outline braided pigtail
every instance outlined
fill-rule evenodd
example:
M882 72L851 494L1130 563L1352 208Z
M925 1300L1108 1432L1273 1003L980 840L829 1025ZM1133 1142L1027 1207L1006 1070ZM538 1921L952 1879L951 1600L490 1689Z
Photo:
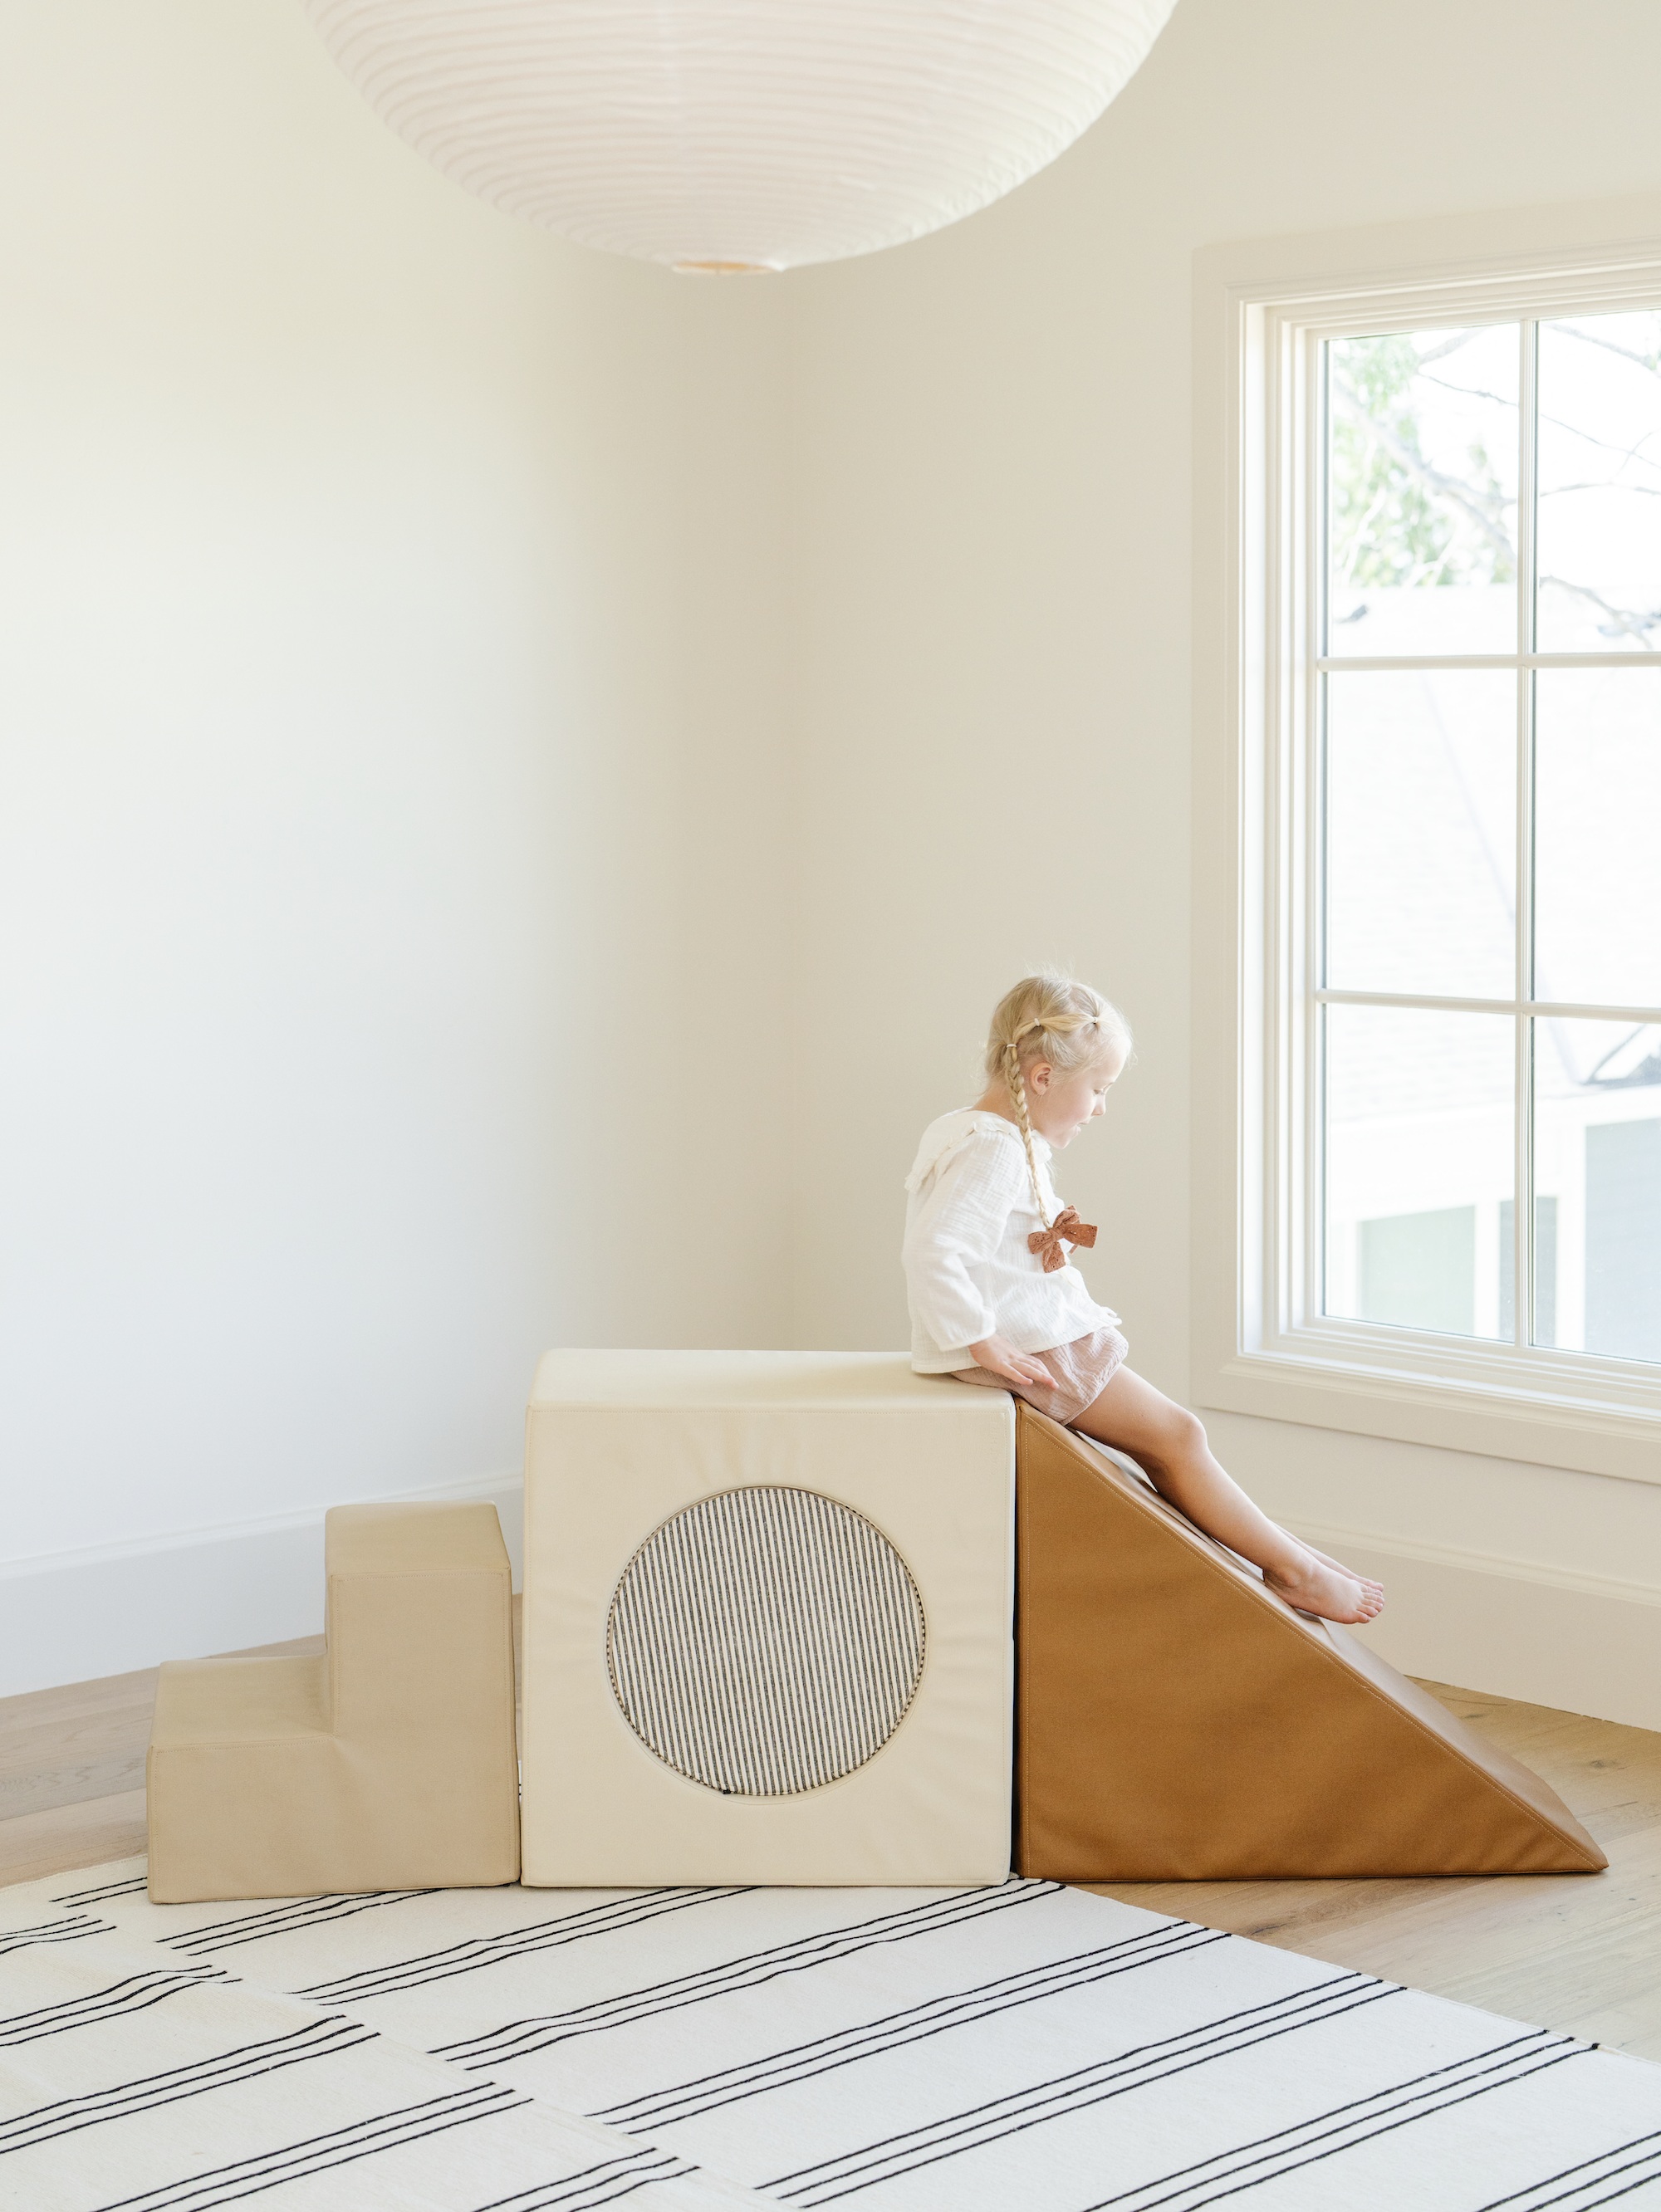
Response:
M1047 1231L1050 1224L1045 1212L1029 1117L1028 1105L1017 1042L1012 1042L1004 1048L1003 1078L1016 1109L1036 1204L1041 1224Z

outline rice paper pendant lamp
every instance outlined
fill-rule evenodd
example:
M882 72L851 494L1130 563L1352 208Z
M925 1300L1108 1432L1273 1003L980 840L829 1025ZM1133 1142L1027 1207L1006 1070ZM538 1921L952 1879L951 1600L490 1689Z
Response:
M924 235L986 206L1055 159L1102 112L1143 60L1176 0L305 0L309 15L337 62L386 123L448 177L495 205L582 244L691 270L774 270L864 254Z

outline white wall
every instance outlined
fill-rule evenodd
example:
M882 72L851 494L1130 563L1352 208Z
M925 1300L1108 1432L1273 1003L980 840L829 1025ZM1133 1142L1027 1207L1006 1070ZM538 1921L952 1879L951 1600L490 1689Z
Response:
M1600 0L1572 10L1539 0L1183 0L1146 65L1101 123L1050 171L974 221L902 252L794 277L802 690L801 815L814 834L800 882L804 1137L797 1298L802 1340L837 1346L901 1337L904 1300L894 1254L899 1184L923 1121L964 1096L966 1067L997 993L1035 959L1068 961L1124 1004L1140 1052L1098 1127L1066 1158L1062 1188L1106 1232L1086 1272L1125 1318L1137 1368L1179 1398L1189 1392L1190 1006L1191 257L1212 241L1661 188L1652 89L1661 75L1661 15L1644 0ZM1396 1599L1374 1640L1419 1672L1661 1727L1661 1489L1221 1414L1212 1426L1226 1460L1270 1507L1385 1574Z
M319 1624L319 1514L329 1501L471 1487L508 1502L533 1358L551 1342L787 1342L786 1156L782 1116L733 1119L715 1017L783 997L782 872L782 295L764 286L703 287L575 249L496 216L430 172L381 127L330 64L294 0L12 0L0 10L0 1692L306 1632Z
M916 247L777 282L702 287L563 246L469 201L386 135L331 67L291 0L0 0L1 617L0 1026L6 1381L0 1437L0 1686L15 1689L313 1626L318 1512L329 1500L471 1486L509 1505L526 1376L549 1342L900 1343L899 1185L923 1121L962 1097L992 1000L1037 959L1071 961L1124 1002L1141 1054L1064 1184L1106 1235L1088 1267L1153 1381L1185 1395L1189 1297L1190 255L1210 240L1661 187L1652 109L1661 20L1649 2L1184 0L1141 74L1074 152L999 207ZM1425 1672L1661 1725L1661 1490L1229 1416L1214 1424L1224 1455L1275 1510L1362 1546L1397 1594L1381 1641Z

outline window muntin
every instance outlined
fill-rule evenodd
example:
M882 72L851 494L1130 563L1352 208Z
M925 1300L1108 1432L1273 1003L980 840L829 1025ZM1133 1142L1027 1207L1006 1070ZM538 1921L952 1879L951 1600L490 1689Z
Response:
M1317 908L1309 1012L1321 1127L1311 1152L1319 1310L1328 1319L1661 1364L1661 668L1633 662L1661 652L1661 310L1328 337L1320 344L1324 558L1316 621Z

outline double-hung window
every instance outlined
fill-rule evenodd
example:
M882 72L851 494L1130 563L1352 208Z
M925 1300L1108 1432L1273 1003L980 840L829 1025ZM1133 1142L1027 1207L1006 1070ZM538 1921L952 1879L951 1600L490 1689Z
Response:
M1497 273L1425 270L1370 284L1348 270L1319 288L1224 283L1226 438L1202 454L1222 495L1199 514L1225 540L1201 585L1202 655L1218 653L1200 692L1199 766L1211 809L1202 869L1226 839L1229 904L1202 951L1201 995L1232 1043L1232 1127L1209 1122L1222 1224L1201 1223L1200 1395L1216 1404L1661 1480L1661 258L1635 255Z

